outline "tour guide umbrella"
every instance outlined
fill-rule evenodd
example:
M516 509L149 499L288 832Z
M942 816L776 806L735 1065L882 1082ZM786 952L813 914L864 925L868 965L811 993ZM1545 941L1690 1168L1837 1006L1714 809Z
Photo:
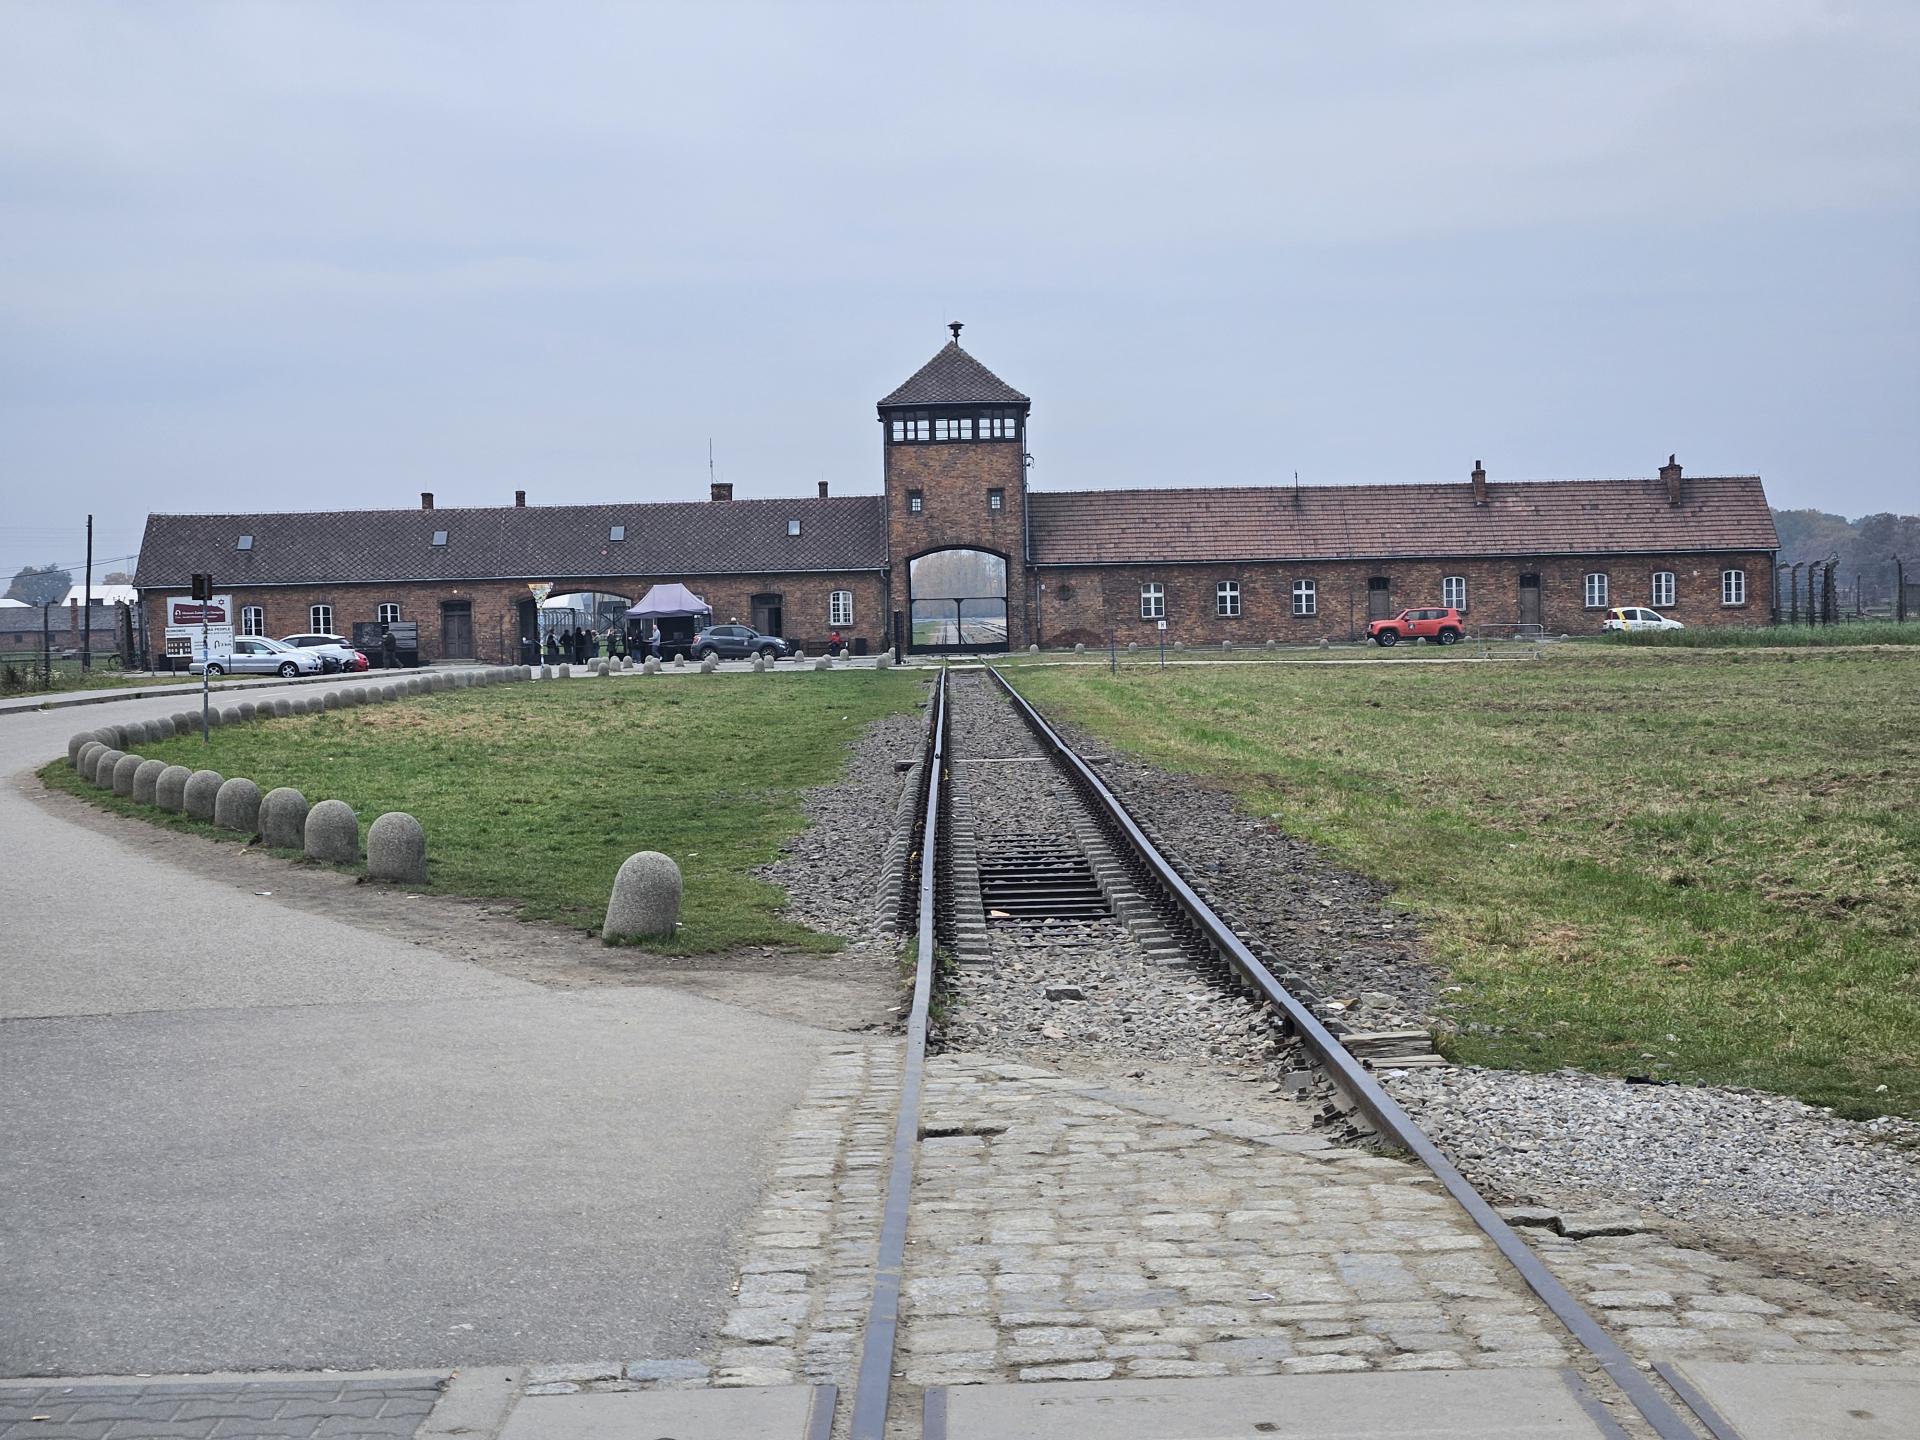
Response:
M661 622L663 646L689 643L697 626L698 617L711 616L710 608L705 601L677 582L653 585L642 599L627 611L628 620Z

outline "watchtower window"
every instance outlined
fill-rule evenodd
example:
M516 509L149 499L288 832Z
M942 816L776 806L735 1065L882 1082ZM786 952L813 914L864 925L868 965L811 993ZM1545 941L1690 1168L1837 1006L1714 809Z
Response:
M895 413L891 421L891 439L897 443L926 441L930 438L931 424L930 413L925 411Z
M1003 488L996 487L988 489L987 495L988 511L995 513L1002 513L1005 508L1005 492Z
M921 490L914 489L907 492L907 506L909 513L914 514L924 513L924 496Z
M974 421L971 415L953 417L941 416L935 417L933 423L933 438L938 441L972 440Z
M980 417L980 439L1018 439L1019 412L1012 408L995 408L983 412Z

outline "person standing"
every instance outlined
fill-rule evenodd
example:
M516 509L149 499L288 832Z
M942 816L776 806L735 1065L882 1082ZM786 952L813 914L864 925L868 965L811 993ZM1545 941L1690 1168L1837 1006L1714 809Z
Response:
M545 641L545 654L546 664L550 666L557 666L560 662L560 647L555 632L548 630Z
M390 627L383 629L380 644L383 669L391 670L397 666L397 642Z
M650 624L648 636L648 644L651 655L662 658L662 648L663 635L656 620Z

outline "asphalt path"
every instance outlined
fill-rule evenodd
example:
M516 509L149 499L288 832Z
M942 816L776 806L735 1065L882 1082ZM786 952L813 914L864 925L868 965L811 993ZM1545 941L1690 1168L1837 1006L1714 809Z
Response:
M21 774L62 755L74 730L177 710L173 696L0 718L0 1187L0 1376L426 1367L694 1355L724 1311L734 1232L760 1194L775 1138L829 1043L844 1037L657 988L549 991L202 876L50 814L23 792Z

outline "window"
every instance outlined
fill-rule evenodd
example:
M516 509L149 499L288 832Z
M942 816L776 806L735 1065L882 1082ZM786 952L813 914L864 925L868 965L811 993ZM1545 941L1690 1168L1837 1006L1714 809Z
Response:
M1651 587L1650 604L1656 607L1669 607L1675 605L1675 576L1673 572L1660 571L1653 574L1651 578Z
M266 634L263 607L255 605L241 607L241 633L245 636L256 636Z
M431 543L436 546L445 546L448 542L448 532L445 530L435 530L433 534Z
M1316 582L1310 579L1296 580L1292 588L1292 614L1297 617L1311 617L1317 615L1317 603Z
M1239 581L1220 581L1216 587L1216 612L1218 616L1228 618L1238 617L1241 613L1241 593Z
M310 607L310 631L317 633L333 633L333 606L326 604L317 604Z
M614 525L610 527L609 536L610 541L620 542L626 540L626 527L622 525Z
M989 489L987 493L988 507L989 511L995 513L1003 512L1005 507L1005 493L1003 488L996 487Z
M850 626L853 622L853 592L846 590L834 590L829 595L829 623L834 626Z
M798 537L802 532L801 521L797 518L787 520L787 534L791 537Z
M378 622L384 625L399 623L401 615L401 606L396 602L389 602L378 605L376 613Z
M1442 599L1445 607L1464 612L1467 608L1467 584L1465 576L1445 576L1442 583Z
M973 417L969 415L954 417L936 417L933 423L933 439L942 441L969 440L973 438Z
M915 489L907 491L907 505L909 513L914 514L923 513L924 505L923 491Z
M1586 574L1584 585L1584 603L1587 608L1605 608L1609 602L1609 577L1604 571Z
M254 536L250 534L244 534L238 537L236 548L241 551L249 551L253 548L254 540Z
M930 421L928 411L896 413L891 422L891 435L894 442L924 441L929 439Z
M1011 408L997 408L983 412L980 417L980 439L1018 439L1018 410Z
M1728 606L1745 605L1747 597L1746 575L1744 570L1731 569L1722 572L1722 603Z
M1140 591L1140 618L1157 620L1165 617L1165 601L1163 584L1156 582L1142 584Z

